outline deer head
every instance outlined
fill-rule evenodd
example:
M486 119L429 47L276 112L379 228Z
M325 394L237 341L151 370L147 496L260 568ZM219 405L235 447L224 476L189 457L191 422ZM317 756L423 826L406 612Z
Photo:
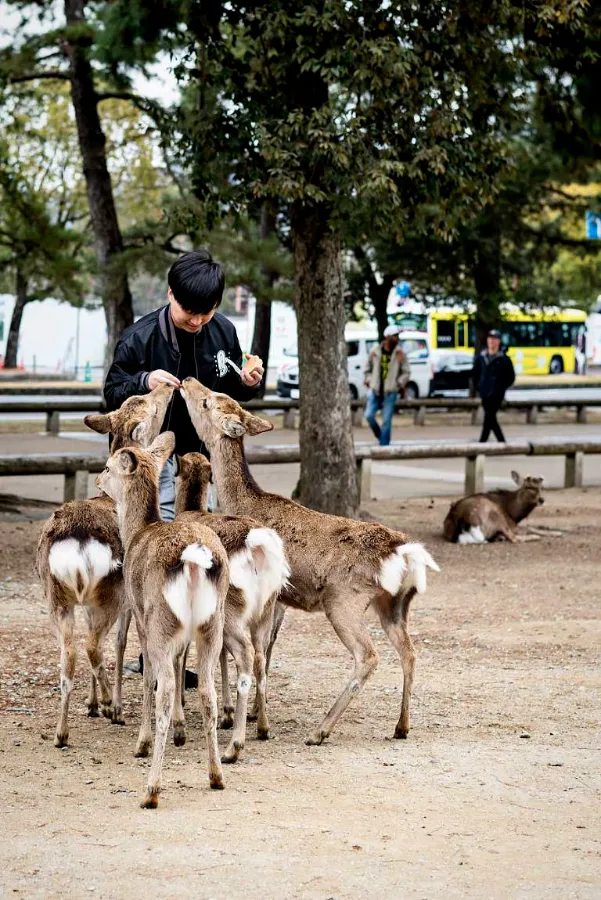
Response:
M519 501L520 505L531 510L536 506L544 504L544 499L541 495L542 490L543 478L528 476L523 477L513 469L510 475L518 487L516 492L516 497Z
M122 500L129 488L138 486L142 480L154 484L157 492L160 473L166 461L173 453L175 445L175 435L171 432L166 432L156 437L148 449L134 448L122 448L109 457L105 468L96 480L97 487L116 502Z
M192 422L201 440L210 450L224 436L231 439L240 440L246 435L254 435L273 430L272 424L246 411L234 400L227 395L213 392L193 378L186 378L182 384L181 393L185 401Z
M197 510L206 511L208 494L208 488L211 478L211 465L207 457L200 453L189 453L183 456L176 456L177 467L176 471L177 477L176 514L188 510Z
M121 448L133 446L148 447L160 432L168 406L173 396L174 386L166 384L162 384L146 395L128 398L118 410L107 414L89 415L84 418L85 424L91 429L99 433L112 435L110 452L114 453Z

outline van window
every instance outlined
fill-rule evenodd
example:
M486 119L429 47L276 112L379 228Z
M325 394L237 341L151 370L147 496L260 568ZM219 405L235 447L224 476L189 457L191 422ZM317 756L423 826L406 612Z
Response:
M347 352L347 356L351 357L358 355L359 351L359 341L346 341Z
M457 323L457 347L464 347L466 344L466 322L463 320L459 320Z
M424 359L428 357L428 348L426 339L407 338L400 341L400 345L408 357L412 359Z
M455 346L455 320L442 320L440 318L437 322L437 347L445 349Z

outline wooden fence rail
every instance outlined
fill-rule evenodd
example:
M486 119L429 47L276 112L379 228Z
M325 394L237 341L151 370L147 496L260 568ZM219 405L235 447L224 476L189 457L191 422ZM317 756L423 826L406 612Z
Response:
M566 441L559 439L527 440L504 443L449 443L433 442L421 444L398 443L385 447L357 444L355 450L359 491L363 499L371 497L372 466L374 461L449 458L465 458L465 494L483 490L485 458L491 456L563 456L565 460L564 487L581 486L584 454L601 454L601 440ZM65 475L64 500L86 498L88 491L88 477L90 473L98 473L105 467L106 457L95 453L79 454L34 454L30 455L0 454L0 477L32 475ZM247 456L250 465L270 465L300 462L300 449L296 444L248 448Z

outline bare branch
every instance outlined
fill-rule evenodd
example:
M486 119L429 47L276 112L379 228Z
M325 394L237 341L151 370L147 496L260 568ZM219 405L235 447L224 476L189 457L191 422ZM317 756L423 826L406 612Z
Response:
M47 72L31 73L19 76L10 76L9 81L11 83L20 83L29 82L42 79L49 79L70 81L71 77L68 73L60 71L49 71Z

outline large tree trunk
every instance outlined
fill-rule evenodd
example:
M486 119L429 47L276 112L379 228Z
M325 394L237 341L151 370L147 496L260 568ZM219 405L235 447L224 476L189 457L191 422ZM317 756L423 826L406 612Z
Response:
M112 358L115 345L123 329L133 322L132 300L123 258L123 243L117 217L105 148L105 139L98 112L98 100L94 86L93 73L87 54L89 39L83 30L81 39L68 41L65 48L70 63L71 93L87 190L91 222L95 240L96 255L102 286L102 294L108 332L107 361ZM84 9L86 0L63 0L67 24L71 27L77 26L81 29L85 22Z
M260 386L259 396L263 397L265 392L270 349L271 327L271 298L262 298L257 296L256 301L255 318L251 350L251 354L260 356L264 363L265 373ZM265 240L275 232L275 216L269 204L265 203L261 211L259 236L261 240ZM270 288L274 284L276 274L264 267L263 274Z
M27 283L25 278L19 269L17 269L16 277L15 302L8 333L4 366L7 369L12 369L17 367L18 363L18 352L19 336L23 313L25 307L28 301L27 288Z
M476 351L478 352L486 346L486 335L491 328L498 327L501 318L500 307L503 297L501 286L501 232L498 219L493 208L487 214L478 230L478 240L473 259L473 269L474 281L477 294L476 331Z
M345 320L340 238L331 228L328 209L318 205L310 207L297 203L293 209L292 224L295 271L299 292L297 313L300 378L300 443L301 457L300 502L309 507L330 513L348 516L356 515L358 500L355 461L351 424L346 350L344 336Z

